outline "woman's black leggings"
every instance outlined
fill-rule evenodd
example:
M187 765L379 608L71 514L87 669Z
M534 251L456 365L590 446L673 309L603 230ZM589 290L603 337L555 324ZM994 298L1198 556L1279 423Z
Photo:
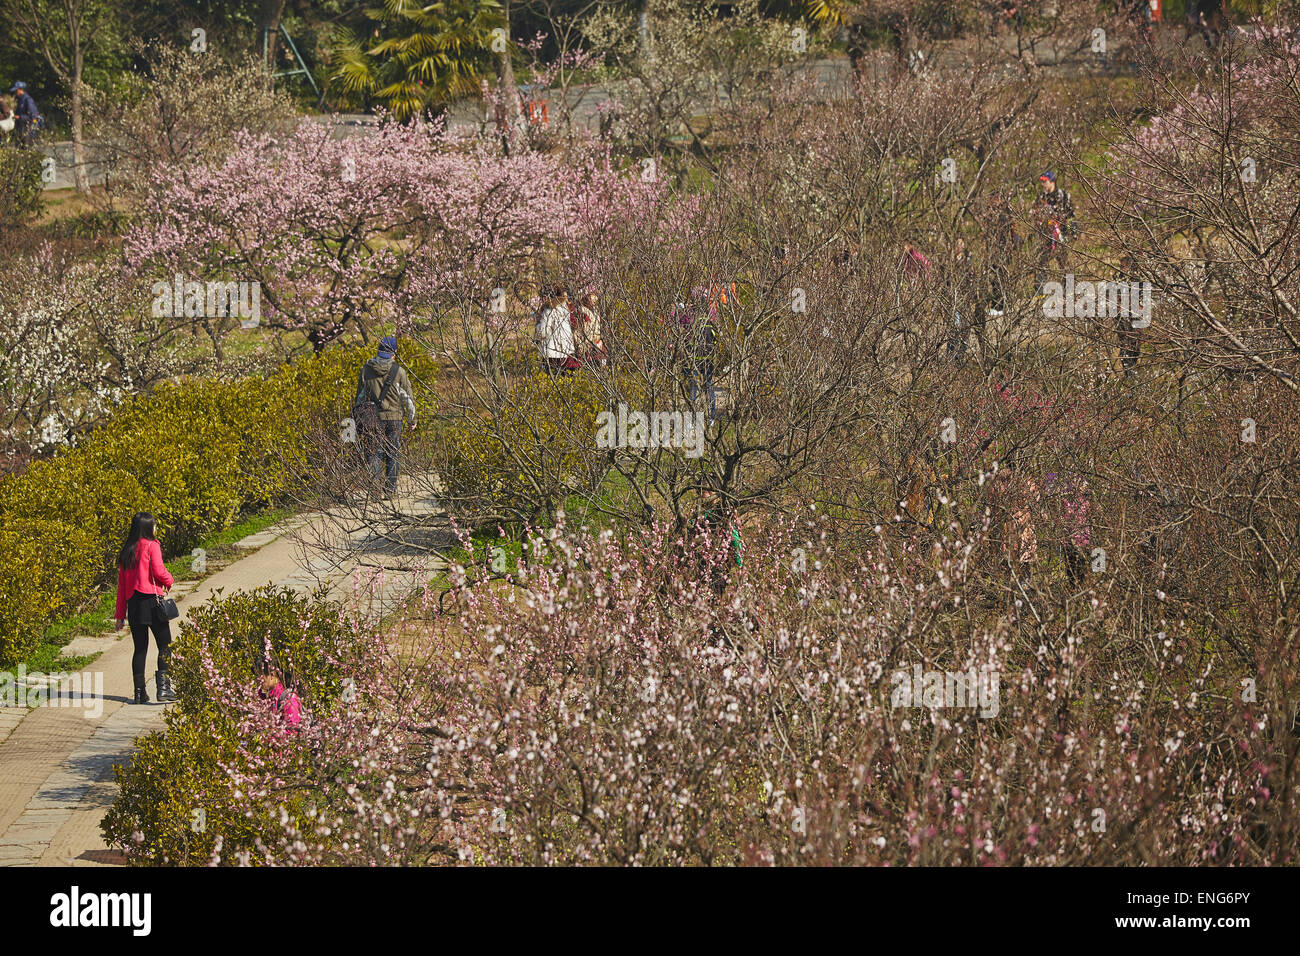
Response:
M144 680L150 628L152 629L159 653L157 669L159 673L166 673L171 641L170 622L158 611L158 596L137 591L127 601L127 617L133 640L132 673L137 682L141 684Z

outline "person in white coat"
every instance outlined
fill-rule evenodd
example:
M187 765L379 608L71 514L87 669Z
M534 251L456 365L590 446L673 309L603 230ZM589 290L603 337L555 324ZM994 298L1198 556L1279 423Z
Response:
M571 315L565 290L560 286L556 286L544 297L536 328L536 335L543 367L549 374L570 374L580 366L576 358L576 347Z

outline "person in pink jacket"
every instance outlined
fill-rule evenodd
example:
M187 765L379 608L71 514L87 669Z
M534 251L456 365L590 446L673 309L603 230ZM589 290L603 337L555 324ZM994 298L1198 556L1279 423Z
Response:
M301 722L301 702L297 695L290 687L286 686L289 682L285 673L277 664L269 660L264 660L260 669L262 678L259 696L272 701L282 721L289 730L296 730Z
M173 578L164 566L159 542L155 538L155 517L149 513L139 513L134 516L125 542L118 556L118 580L115 617L118 630L129 621L134 646L132 665L135 704L149 704L145 675L150 629L158 646L158 662L156 676L157 694L160 702L175 701L167 671L171 638L170 623L160 609L161 598L173 584Z
M925 278L930 274L931 262L929 258L922 253L911 243L907 243L904 248L901 266L903 274L909 278Z

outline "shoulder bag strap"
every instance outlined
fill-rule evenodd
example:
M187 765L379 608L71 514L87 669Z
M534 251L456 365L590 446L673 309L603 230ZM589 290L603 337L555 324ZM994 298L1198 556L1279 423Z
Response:
M399 368L398 364L395 360L386 377L385 381L378 398L374 400L377 406L381 406L386 398L396 378Z

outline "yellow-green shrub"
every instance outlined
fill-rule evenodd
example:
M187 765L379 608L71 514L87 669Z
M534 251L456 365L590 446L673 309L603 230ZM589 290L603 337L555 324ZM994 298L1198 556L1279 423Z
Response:
M547 512L571 493L594 490L603 472L602 455L595 446L596 418L605 405L595 382L585 374L554 377L538 371L511 384L505 401L491 415L460 417L449 426L444 437L446 458L439 469L451 499L474 508L493 509L525 519Z
M38 216L44 208L44 198L42 182L42 157L39 151L20 147L16 145L0 145L0 232L25 224Z
M266 816L272 809L237 795L224 767L247 768L251 761L265 760L280 747L273 741L241 729L241 715L226 702L214 702L208 681L256 692L256 667L268 643L274 660L291 671L294 690L307 712L319 714L333 706L344 691L343 676L358 665L353 633L337 603L310 600L287 589L264 588L251 592L240 592L209 602L191 614L173 647L172 672L178 703L165 713L166 729L141 738L128 764L114 768L120 793L101 825L107 842L124 850L136 863L162 865L207 864L220 838L223 863L235 863L238 852L254 850L258 837L268 831ZM301 795L283 794L283 810L307 824Z
M34 649L47 623L74 608L92 584L100 570L99 547L92 534L71 524L50 519L7 516L0 524L0 634L0 658L19 660Z
M35 462L21 475L0 480L0 516L16 515L55 522L77 528L80 532L90 534L100 549L90 570L97 573L113 561L125 530L123 517L147 508L148 499L136 478L99 448L89 448L75 453ZM6 576L7 565L0 559L0 578Z

